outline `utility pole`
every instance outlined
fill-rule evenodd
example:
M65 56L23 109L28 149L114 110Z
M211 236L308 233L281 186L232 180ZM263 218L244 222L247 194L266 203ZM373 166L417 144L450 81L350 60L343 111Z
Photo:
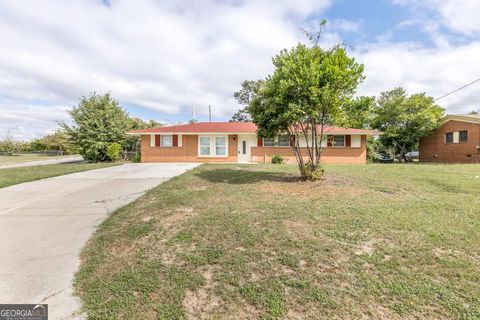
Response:
M209 104L209 122L212 122L211 110L211 106Z

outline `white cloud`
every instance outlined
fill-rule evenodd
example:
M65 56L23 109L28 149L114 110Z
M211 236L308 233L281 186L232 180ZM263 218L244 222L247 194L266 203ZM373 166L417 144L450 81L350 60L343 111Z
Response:
M480 1L476 0L393 0L393 3L401 5L406 5L413 6L414 10L420 12L426 8L438 13L441 19L441 22L448 28L453 31L470 36L475 36L480 30L480 25L478 22L478 14L480 11Z
M403 87L410 93L426 92L427 94L436 98L478 78L480 67L480 42L473 42L469 44L455 47L437 47L427 48L412 44L398 44L388 43L368 45L355 53L357 59L365 64L366 81L359 87L359 94L372 95L378 96L381 91L389 90L397 86ZM478 85L461 91L438 101L438 104L447 108L447 114L464 113L480 108L480 91Z
M275 1L235 0L221 2L212 0L194 1L166 1L144 0L140 1L114 0L106 7L99 1L65 1L61 0L39 1L16 1L0 0L0 38L2 42L0 53L0 100L12 102L17 106L15 110L1 108L0 115L3 119L5 113L21 115L27 105L74 105L79 97L94 91L101 92L110 91L123 104L149 108L172 116L196 103L200 113L211 104L219 117L226 117L238 108L232 97L233 91L238 90L241 80L261 78L271 71L270 58L283 48L292 46L304 38L299 29L301 22L314 13L319 13L330 5L330 0ZM13 134L28 137L21 129L10 128ZM37 110L29 109L33 116ZM19 128L24 124L16 122Z

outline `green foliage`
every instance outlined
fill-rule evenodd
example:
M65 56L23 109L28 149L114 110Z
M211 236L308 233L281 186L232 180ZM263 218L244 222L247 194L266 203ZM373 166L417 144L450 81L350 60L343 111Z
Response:
M273 155L271 160L272 164L282 164L284 160L282 156L280 155Z
M365 128L369 128L371 122L373 117L373 109L375 102L375 97L362 96L348 101L341 108L342 112L336 122L336 124L342 127L349 128L357 128L361 129Z
M0 153L5 154L13 154L21 152L28 148L28 144L23 141L17 140L14 139L10 132L7 132L7 133L4 138L0 140Z
M60 151L64 154L74 154L75 150L71 142L70 143L71 138L66 130L61 129L57 129L51 134L45 136L39 139L33 140L30 144L30 150L35 151L53 150Z
M374 116L372 122L372 127L381 130L383 134L380 139L384 147L394 149L400 160L405 160L405 153L417 146L420 137L428 135L439 126L439 120L443 115L444 109L434 103L433 98L426 95L425 93L415 94L408 96L403 88L396 88L390 91L382 92L376 103L374 110Z
M367 150L367 160L368 162L372 162L376 161L379 157L380 155L380 151L382 151L383 147L381 143L379 138L375 137L368 137L367 140L367 146L366 144Z
M324 169L319 166L316 166L309 162L305 164L304 173L306 179L312 181L319 180L323 179Z
M136 163L140 163L141 161L141 153L139 152L137 152L134 157L133 156L132 162Z
M115 142L125 145L127 140L125 132L129 129L129 120L128 115L124 109L120 107L118 103L109 93L102 95L94 93L87 97L81 97L79 105L73 108L69 113L73 121L73 125L69 126L64 123L62 126L71 137L71 141L81 155L87 160L94 161L105 161L110 159L107 153L107 149L109 145Z
M145 121L143 119L136 117L129 117L128 120L128 130L134 130L152 128L157 127L161 127L162 124L153 120ZM131 135L126 137L126 140L124 144L124 149L127 151L139 153L140 149L140 137L138 136Z
M112 161L116 161L120 159L120 155L122 150L122 146L119 143L115 142L114 142L107 147L107 153L106 151L108 158Z
M234 97L238 102L239 104L245 106L234 114L229 122L248 122L253 121L249 113L248 108L253 99L258 93L260 88L263 83L263 80L258 80L252 81L246 80L241 83L242 88L238 91L234 93Z
M269 137L287 132L293 135L302 135L308 138L308 160L314 168L319 166L322 149L321 142L324 138L323 126L333 125L342 114L342 107L348 102L362 79L363 65L356 63L353 58L349 58L344 47L338 45L330 49L323 49L316 45L309 47L300 44L289 50L284 49L272 60L275 67L273 75L268 76L258 92L253 98L248 109L259 130L260 136ZM298 145L293 146L302 177L306 178L303 156Z

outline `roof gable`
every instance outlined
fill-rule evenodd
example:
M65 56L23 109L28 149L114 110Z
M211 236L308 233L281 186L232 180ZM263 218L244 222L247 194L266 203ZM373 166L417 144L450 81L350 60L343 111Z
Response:
M440 121L440 122L442 125L447 122L450 121L456 121L463 122L476 123L480 124L480 115L476 114L470 114L466 115L447 115L443 117Z

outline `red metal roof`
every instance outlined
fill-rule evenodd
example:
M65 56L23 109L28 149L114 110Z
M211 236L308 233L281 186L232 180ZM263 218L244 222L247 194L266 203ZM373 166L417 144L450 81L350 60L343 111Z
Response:
M196 123L177 125L136 130L132 130L127 133L132 134L144 134L167 133L242 133L257 133L257 128L255 124L251 122L196 122ZM376 135L381 134L380 131L363 129L354 129L335 127L325 127L323 132L330 134L359 134Z

